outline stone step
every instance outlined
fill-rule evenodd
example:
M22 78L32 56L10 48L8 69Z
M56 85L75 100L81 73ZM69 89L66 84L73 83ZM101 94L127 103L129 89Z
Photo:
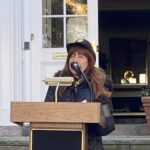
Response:
M137 136L135 135L145 136L150 135L150 129L148 129L148 125L146 124L117 124L116 123L114 132L111 133L111 135L122 136L128 135L131 136ZM17 137L18 135L19 137L22 136L28 136L29 134L29 126L0 126L0 137L6 136L7 137L12 136L10 137L15 136Z
M29 150L29 137L0 137L0 150Z
M147 124L116 124L116 130L109 135L103 137L103 141L105 150L150 150L150 131L148 128ZM23 126L24 127L18 126L0 126L0 150L29 150L29 127Z
M104 146L105 150L150 150L150 136L104 136L103 139ZM0 137L0 150L29 150L29 138L28 136L26 137Z
M107 137L103 137L104 149L107 150L150 150L150 136L105 136Z

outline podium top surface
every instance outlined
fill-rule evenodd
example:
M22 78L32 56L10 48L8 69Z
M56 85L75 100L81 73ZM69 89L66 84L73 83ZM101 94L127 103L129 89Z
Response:
M53 102L11 102L11 116L10 121L16 123L29 122L34 123L32 122L51 123L99 123L101 118L100 117L100 103L89 103L69 102L57 102L59 103Z

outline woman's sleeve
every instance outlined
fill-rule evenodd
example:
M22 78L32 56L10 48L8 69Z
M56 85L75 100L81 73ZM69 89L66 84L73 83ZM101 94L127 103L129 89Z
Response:
M48 88L46 96L44 101L47 102L51 102L55 100L55 87L48 86L50 87Z
M107 98L107 99L105 98L104 100L104 98L100 100L101 104L104 106L108 106L108 110L110 115L106 116L105 117L105 127L101 126L103 125L97 124L92 124L88 126L91 132L93 132L93 134L101 136L104 136L109 134L113 131L115 130L115 124L113 114L113 107L112 103L111 98ZM107 76L106 80L105 85L106 90L111 92L113 91L112 82ZM102 110L102 107L101 108Z
M100 109L102 109L103 106L105 107L103 108L109 108L107 109L107 113L106 110L106 109L105 110L106 114L104 118L105 120L105 124L104 126L100 124L89 124L88 127L90 131L91 132L93 132L91 133L95 135L104 136L110 134L111 132L115 130L115 125L114 118L112 114L112 110L113 110L111 103L111 100L104 100L104 103L101 105L103 105Z
M106 78L104 86L105 86L106 90L112 92L113 90L113 83L109 76L107 75L106 74Z
M113 92L113 85L112 81L109 77L107 74L105 84L104 85L106 90L110 92ZM105 101L108 105L111 112L112 114L113 112L113 107L111 98L107 98L109 99L105 99L100 102L104 103L103 102L105 103Z

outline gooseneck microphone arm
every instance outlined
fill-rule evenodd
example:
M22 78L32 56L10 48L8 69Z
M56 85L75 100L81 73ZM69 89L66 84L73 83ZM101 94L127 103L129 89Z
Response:
M92 102L93 95L91 86L89 82L89 81L84 73L81 69L77 62L72 62L71 64L71 68L75 71L79 78L81 78L83 75L83 77L86 81L89 87L90 91L90 102Z

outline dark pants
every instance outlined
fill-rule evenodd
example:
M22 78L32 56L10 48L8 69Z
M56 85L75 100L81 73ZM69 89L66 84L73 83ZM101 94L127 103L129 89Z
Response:
M88 139L88 150L104 150L103 147L102 138L100 136L98 137L89 136Z

